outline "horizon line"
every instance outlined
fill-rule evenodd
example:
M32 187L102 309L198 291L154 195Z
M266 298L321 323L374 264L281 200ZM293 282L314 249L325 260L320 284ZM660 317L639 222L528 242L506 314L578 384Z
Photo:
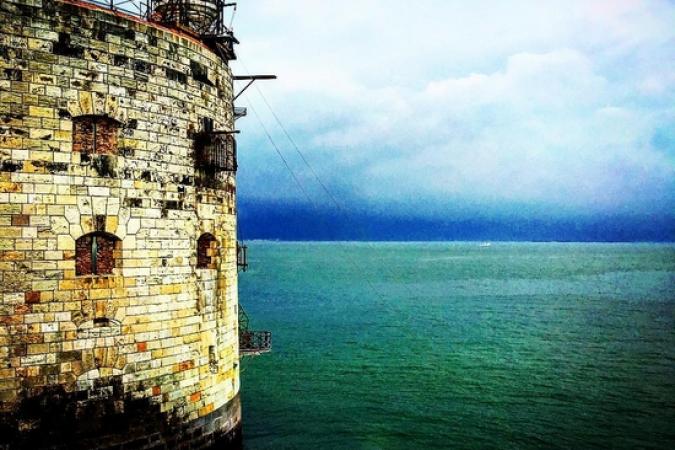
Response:
M637 240L633 241L629 240L589 240L585 241L579 240L514 240L468 239L456 240L440 239L418 240L383 239L379 240L367 239L288 239L266 238L252 238L248 239L242 238L238 238L243 242L259 242L282 243L491 243L557 243L564 244L568 243L589 244L675 244L675 240Z

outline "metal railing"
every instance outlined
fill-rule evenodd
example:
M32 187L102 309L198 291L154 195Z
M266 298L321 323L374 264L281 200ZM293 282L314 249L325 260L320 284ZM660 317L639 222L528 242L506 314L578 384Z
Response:
M229 26L225 24L225 9L233 7L236 12L236 3L223 0L78 0L76 1L95 5L116 12L121 12L163 26L182 31L199 39L209 47L216 51L223 60L228 61L236 59L234 45L238 43L231 28L231 20ZM61 0L65 2L74 2L74 0Z
M272 344L270 331L257 331L249 330L249 320L248 316L241 305L239 305L239 350L241 355L245 356L257 355L271 351Z
M240 354L247 355L255 355L265 353L271 351L271 332L267 331L247 331L239 334L239 344Z
M178 24L191 28L202 36L217 36L230 35L231 31L225 23L225 8L237 6L235 3L222 0L79 0L79 1L99 6L114 11L121 12L153 22L169 25ZM211 10L215 14L209 19ZM208 19L204 22L200 19Z
M138 17L148 19L150 8L147 0L79 0L85 3L89 3L109 9L113 11L117 11L129 14Z

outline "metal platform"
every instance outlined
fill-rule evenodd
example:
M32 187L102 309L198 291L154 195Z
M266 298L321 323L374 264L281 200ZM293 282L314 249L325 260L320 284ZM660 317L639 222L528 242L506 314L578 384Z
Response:
M236 8L236 3L223 0L77 0L77 2L87 3L116 12L124 13L144 20L191 34L219 53L224 60L235 60L234 45L238 43L230 27L225 24L225 12L227 8Z
M248 316L241 305L239 305L239 351L241 356L254 356L269 352L270 352L272 348L271 331L257 331L249 330L249 320Z
M271 341L271 331L246 331L244 332L240 332L239 339L239 347L240 355L245 356L254 356L269 352L272 350Z

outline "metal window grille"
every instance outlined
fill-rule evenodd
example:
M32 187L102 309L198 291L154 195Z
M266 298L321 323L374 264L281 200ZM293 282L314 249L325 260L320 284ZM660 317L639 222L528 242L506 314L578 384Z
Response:
M117 143L120 124L115 120L105 116L86 115L88 116L82 116L74 117L72 121L73 125L73 151L88 154L115 154L117 151Z
M223 171L232 172L236 172L237 168L236 141L232 135L215 132L202 132L195 138L195 150L196 164L198 168L211 172L219 172Z
M116 257L118 257L119 240L116 236L106 233L97 232L84 235L76 240L76 275L103 275L112 274L113 270L116 266Z
M171 25L181 25L196 30L199 34L218 36L230 33L225 21L225 9L233 4L224 0L80 0L82 1L115 11L121 12L151 21Z

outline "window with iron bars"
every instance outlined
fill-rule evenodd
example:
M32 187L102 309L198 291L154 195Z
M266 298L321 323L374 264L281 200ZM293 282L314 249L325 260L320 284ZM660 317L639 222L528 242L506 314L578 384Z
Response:
M76 276L89 275L95 275L95 276L112 274L114 268L118 267L121 257L121 248L122 242L118 237L108 233L102 232L94 232L82 236L76 240L75 258L76 260Z
M118 132L120 127L120 123L113 119L105 116L87 115L72 118L73 128L73 151L86 154L117 154Z
M208 173L225 172L237 172L236 142L233 135L225 133L204 131L198 134L195 139L195 159L196 167L203 170Z

